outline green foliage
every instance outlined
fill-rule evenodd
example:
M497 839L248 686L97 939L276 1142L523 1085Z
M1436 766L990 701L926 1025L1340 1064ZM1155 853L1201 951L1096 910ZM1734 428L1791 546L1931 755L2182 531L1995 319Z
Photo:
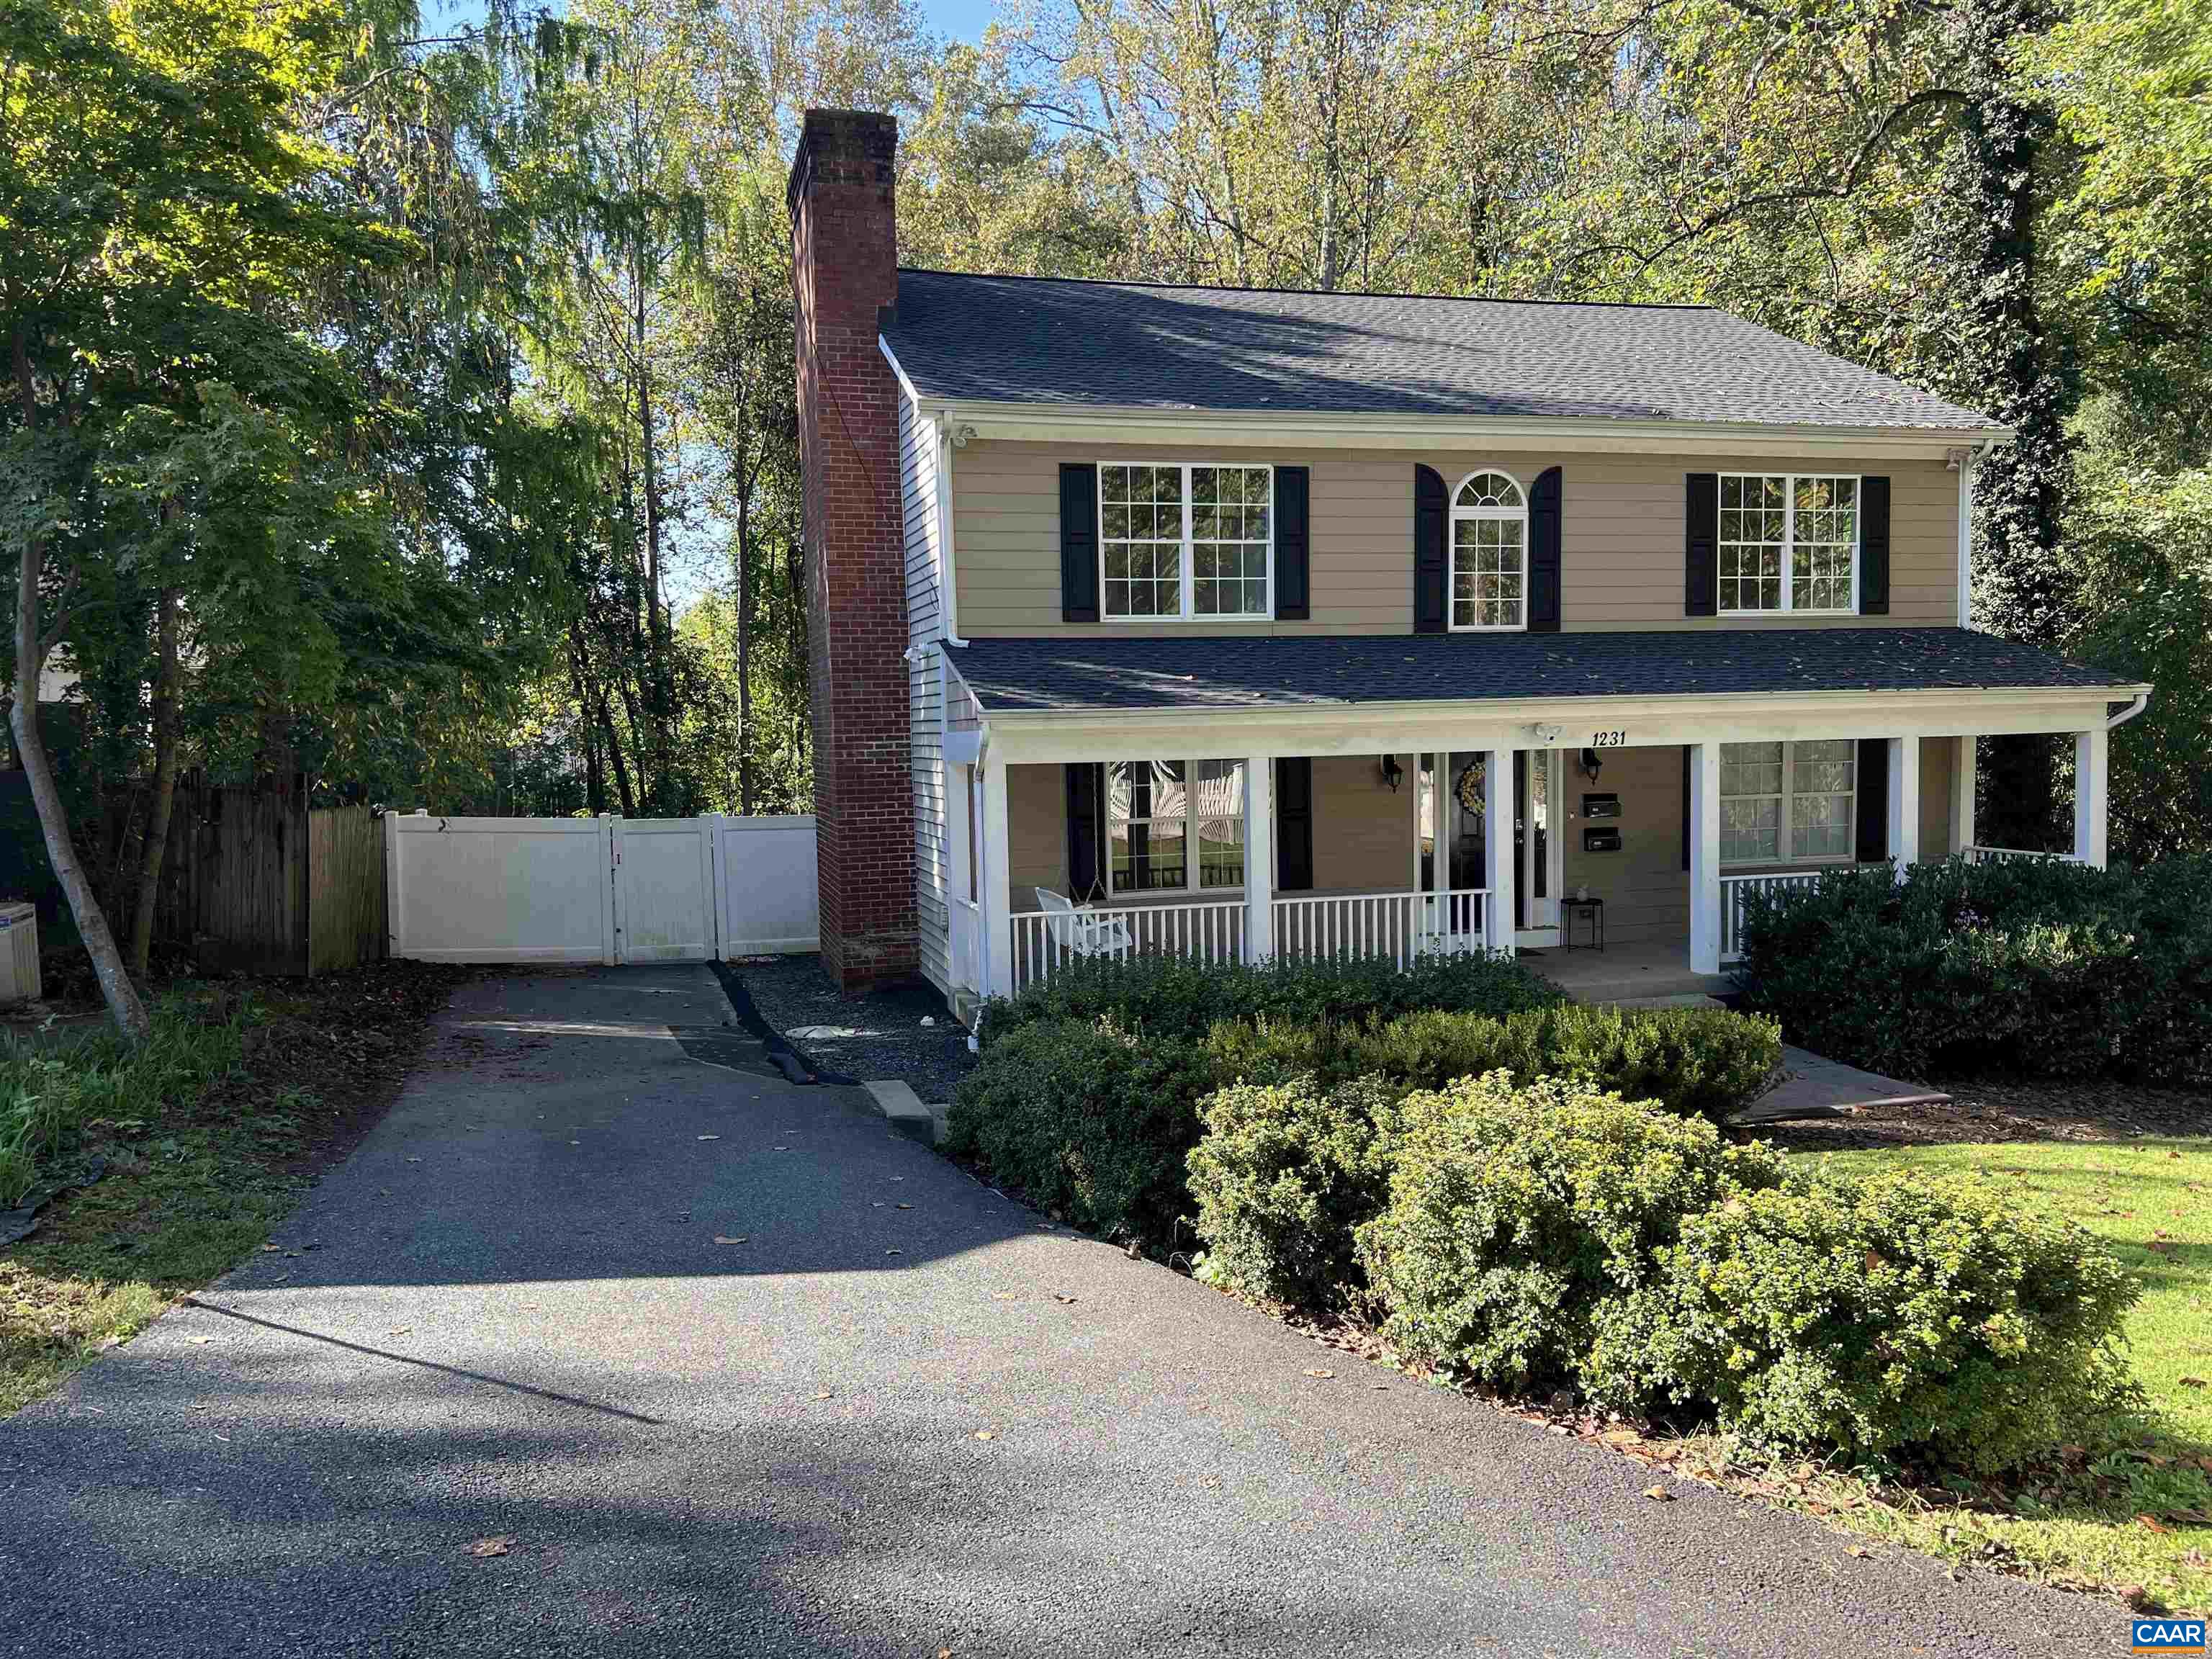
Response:
M134 1048L106 1028L52 1044L18 1036L0 1038L0 1210L16 1206L37 1182L41 1169L65 1153L89 1121L145 1121L159 1116L173 1102L195 1099L240 1064L249 1012L240 1009L214 1018L193 999L180 995L155 1006L150 1039Z
M1658 1255L1692 1214L1780 1182L1781 1155L1760 1144L1731 1147L1710 1122L1667 1114L1565 1083L1547 1082L1520 1089L1501 1073L1407 1098L1390 1175L1389 1206L1359 1233L1359 1249L1395 1344L1443 1370L1518 1393L1576 1386L1608 1405L1635 1406L1640 1400L1598 1356L1618 1352L1658 1273Z
M1593 1358L1634 1398L1657 1395L1714 1406L1723 1425L1777 1449L1832 1449L1862 1457L1920 1449L1981 1472L2002 1469L2087 1432L2089 1425L2135 1398L2116 1341L2139 1287L2117 1259L2075 1224L2018 1204L2016 1194L1994 1184L1891 1172L1856 1180L1835 1176L1746 1192L1680 1220L1654 1292Z
M1376 1079L1356 1079L1323 1091L1307 1076L1274 1084L1240 1084L1220 1089L1200 1103L1203 1134L1188 1158L1189 1188L1197 1206L1196 1230L1206 1246L1200 1276L1247 1295L1313 1307L1358 1301L1362 1282L1353 1247L1357 1229L1379 1212L1388 1187L1391 1143L1401 1091Z
M1137 1239L1157 1249L1171 1248L1186 1208L1183 1164L1198 1135L1195 1102L1208 1085L1203 1055L1189 1042L1138 1038L1103 1020L1048 1019L1027 1024L996 1039L959 1085L950 1113L948 1149L952 1155L980 1161L994 1180L1019 1192L1030 1203L1085 1229L1109 1237Z
M1389 1017L1408 1010L1435 1009L1499 1015L1559 1003L1560 993L1514 958L1468 952L1423 955L1405 969L1381 959L1313 961L1279 958L1261 964L1206 963L1178 957L1093 957L1073 960L1011 1000L995 1000L986 1006L976 1029L986 1050L1009 1031L1040 1019L1105 1019L1151 1037L1201 1041L1216 1023L1226 1020L1264 1021L1273 1026L1313 1025Z
M2200 1082L2212 1077L2212 859L2199 854L2135 871L2027 860L1972 866L1959 861L1915 866L1897 884L1887 871L1827 872L1814 887L1752 896L1746 907L1741 977L1748 1006L1777 1018L1793 1041L1848 1062L1908 1077L2011 1074Z

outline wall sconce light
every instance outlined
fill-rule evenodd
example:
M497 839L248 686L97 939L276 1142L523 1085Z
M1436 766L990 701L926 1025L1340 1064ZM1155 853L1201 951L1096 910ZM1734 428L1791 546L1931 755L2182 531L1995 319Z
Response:
M1399 789L1403 779L1403 769L1393 755L1386 754L1380 757L1379 771L1382 781L1394 792Z
M1602 763L1598 753L1595 749L1586 747L1582 750L1579 759L1579 768L1589 781L1595 783L1599 778Z

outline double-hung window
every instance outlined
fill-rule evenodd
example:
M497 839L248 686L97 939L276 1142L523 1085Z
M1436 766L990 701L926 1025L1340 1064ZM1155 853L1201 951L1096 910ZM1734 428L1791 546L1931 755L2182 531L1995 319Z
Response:
M1723 865L1763 862L1845 860L1854 856L1856 750L1850 738L1813 742L1723 744L1720 764L1721 859Z
M1859 479L1855 476L1722 474L1718 481L1718 606L1723 615L1780 611L1850 613L1856 607L1856 568L1859 534Z
M1115 896L1242 888L1245 872L1245 781L1243 763L1237 760L1182 760L1116 761L1107 764L1109 889Z
M1453 631L1514 630L1526 626L1526 585L1528 522L1526 499L1516 481L1501 471L1486 471L1468 477L1455 493L1451 512L1452 550L1450 627Z
M1272 467L1200 464L1115 465L1099 468L1100 550L1104 617L1111 618L1159 617L1265 618L1270 614L1273 523Z

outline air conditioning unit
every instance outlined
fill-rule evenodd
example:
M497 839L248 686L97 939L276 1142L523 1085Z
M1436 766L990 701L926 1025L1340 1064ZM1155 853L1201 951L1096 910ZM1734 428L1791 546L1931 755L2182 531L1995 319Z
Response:
M28 902L0 903L0 1006L40 1000L41 991L35 907Z

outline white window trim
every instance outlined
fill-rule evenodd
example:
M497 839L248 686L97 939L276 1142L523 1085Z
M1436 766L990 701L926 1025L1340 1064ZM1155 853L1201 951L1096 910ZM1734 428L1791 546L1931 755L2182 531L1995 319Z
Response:
M1810 739L1814 741L1842 741L1852 743L1852 788L1847 794L1846 823L1854 842L1848 851L1840 854L1797 855L1791 852L1794 831L1793 812L1795 750L1800 744L1794 740L1782 740L1782 787L1778 798L1778 850L1773 857L1734 858L1722 856L1720 865L1723 869L1772 868L1778 866L1838 866L1856 863L1857 805L1861 783L1860 756L1855 739ZM1721 794L1717 797L1723 806L1729 801L1778 799L1774 794ZM1733 742L1720 744L1723 764L1728 748L1740 746ZM1743 739L1743 746L1777 739Z
M1106 799L1102 804L1104 828L1103 857L1105 887L1109 901L1136 904L1152 899L1172 902L1179 895L1225 900L1243 896L1247 883L1211 887L1200 886L1201 867L1199 826L1203 816L1199 811L1199 767L1206 760L1245 765L1241 757L1214 755L1201 757L1168 756L1128 758L1127 764L1150 764L1154 760L1173 760L1182 765L1185 771L1185 874L1183 885L1176 888L1157 887L1122 890L1116 884L1111 833L1111 770L1119 761L1103 763ZM1247 768L1235 814L1223 815L1243 824L1248 812L1252 779ZM1244 848L1246 873L1249 879L1251 849L1248 840Z
M1721 570L1721 543L1717 530L1719 505L1717 495L1715 550L1716 611L1718 616L1753 617L1787 615L1817 617L1839 617L1860 615L1861 554L1863 542L1863 475L1824 472L1734 472L1719 473L1719 479L1784 479L1784 533L1781 564L1781 605L1776 610L1729 608L1718 603L1723 579ZM1851 601L1845 608L1799 608L1793 604L1796 485L1802 481L1846 482L1854 483L1854 531L1848 586Z
M1516 473L1499 465L1480 465L1471 468L1452 486L1447 529L1445 609L1448 631L1473 633L1528 631L1531 554L1528 489ZM1521 574L1520 621L1510 623L1458 623L1455 619L1457 542L1456 526L1459 522L1486 520L1518 521L1521 527ZM1492 473L1508 478L1521 498L1518 508L1462 507L1458 505L1460 494L1473 478Z
M1097 548L1099 614L1102 623L1140 623L1188 622L1203 623L1273 621L1277 594L1275 572L1276 537L1275 467L1273 463L1203 459L1191 461L1132 459L1095 462L1099 470L1095 524ZM1179 469L1182 476L1182 532L1181 541L1179 611L1174 615L1133 615L1113 613L1107 604L1104 470L1109 467ZM1267 609L1255 612L1219 612L1200 614L1194 612L1194 538L1193 533L1193 471L1208 468L1266 471L1267 477L1266 574Z

